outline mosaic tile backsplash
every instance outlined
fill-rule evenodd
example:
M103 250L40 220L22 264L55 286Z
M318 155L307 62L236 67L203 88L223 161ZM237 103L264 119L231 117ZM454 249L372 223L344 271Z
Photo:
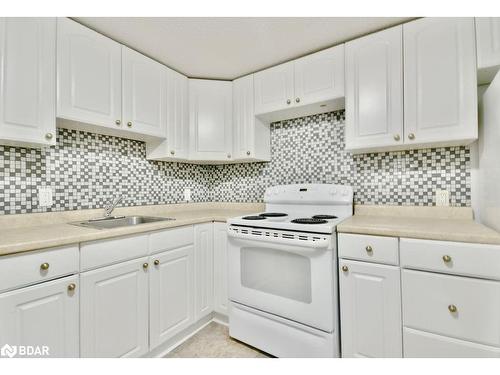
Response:
M0 146L0 214L56 211L102 207L112 196L124 196L123 206L182 202L184 188L191 187L193 201L261 202L266 187L279 184L304 183L333 183L354 185L355 203L372 204L433 205L435 189L445 189L450 191L451 204L455 206L470 206L470 155L468 147L457 147L358 155L352 155L344 150L344 110L276 123L271 125L272 160L268 163L257 163L214 166L150 161L145 159L145 146L143 142L65 129L58 129L56 146L40 150ZM54 193L54 206L42 209L38 204L38 187L51 186Z

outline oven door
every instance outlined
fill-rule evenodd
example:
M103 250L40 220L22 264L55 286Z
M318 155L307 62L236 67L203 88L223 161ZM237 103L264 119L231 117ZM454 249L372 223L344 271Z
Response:
M334 254L331 235L314 235L317 240L308 240L313 235L300 233L283 236L283 232L271 230L237 229L230 226L228 230L228 283L229 299L235 302L310 326L331 333L334 329L334 304L337 299L334 275L336 268L334 262Z

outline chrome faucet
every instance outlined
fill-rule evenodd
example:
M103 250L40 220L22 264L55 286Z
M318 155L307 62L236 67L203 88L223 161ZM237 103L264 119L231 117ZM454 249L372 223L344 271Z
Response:
M111 214L117 205L122 201L123 197L121 196L114 198L113 200L104 206L105 214L104 216L106 217L110 217Z

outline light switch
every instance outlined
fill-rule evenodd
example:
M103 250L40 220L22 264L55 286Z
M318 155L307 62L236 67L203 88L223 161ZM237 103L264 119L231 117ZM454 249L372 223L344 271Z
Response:
M49 207L53 205L53 201L52 190L50 187L40 187L38 190L38 196L39 206L44 207Z
M450 191L437 189L435 194L436 194L435 198L436 204L436 206L449 206L449 200L450 200L449 196L449 192Z
M184 201L189 202L191 199L191 189L189 188L185 188L184 191Z

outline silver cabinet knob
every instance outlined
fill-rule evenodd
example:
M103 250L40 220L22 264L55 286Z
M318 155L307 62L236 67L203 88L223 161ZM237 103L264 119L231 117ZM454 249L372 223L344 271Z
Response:
M409 133L408 135L408 139L413 140L415 139L415 134L413 133Z
M227 158L231 158L231 154L228 153L227 156Z
M67 288L69 292L70 291L74 291L76 288L76 284L74 283L70 283L72 284L69 284Z
M442 258L445 263L450 263L452 259L451 256L447 255L444 255Z
M448 310L452 313L458 312L457 311L457 307L454 305L452 304L448 306Z
M130 127L132 127L132 122L128 121L130 122L127 122L127 126Z
M51 140L53 138L53 134L51 133L46 133L45 137L47 140Z
M120 121L119 119L115 121L116 126L117 125L121 125L121 119Z
M365 249L367 253L372 253L373 251L372 247L369 245L365 247Z
M341 266L343 267L341 268L343 272L347 272L348 271L348 267L344 265L345 266Z
M48 270L49 268L49 263L45 263L47 262L43 263L40 265L40 269L43 270Z
M145 269L146 271L149 266L149 264L147 263L143 263L142 268L143 266L144 271Z
M245 153L249 156L251 153L252 152L248 151Z
M396 141L400 141L401 138L399 134L395 134L394 136L394 140Z
M299 103L300 102L300 98L297 97L295 100L296 103Z
M154 260L154 265L158 266L160 263L160 261L158 260Z
M288 98L286 102L288 105L291 104L291 100L289 99Z
M171 155L174 155L175 153L174 149L173 151L172 149L170 152Z

